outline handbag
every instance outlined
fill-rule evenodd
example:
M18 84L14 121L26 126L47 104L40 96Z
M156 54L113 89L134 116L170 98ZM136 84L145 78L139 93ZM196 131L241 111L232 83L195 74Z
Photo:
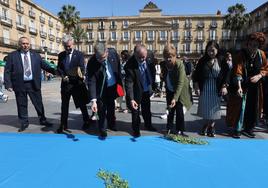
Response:
M122 85L118 84L116 84L116 90L118 97L120 97L124 96L124 90Z

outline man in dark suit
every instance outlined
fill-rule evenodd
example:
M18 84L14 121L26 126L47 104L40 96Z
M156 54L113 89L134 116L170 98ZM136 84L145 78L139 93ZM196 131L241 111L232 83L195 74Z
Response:
M122 85L121 73L120 68L120 59L115 49L111 48L107 49L104 43L99 43L94 47L95 53L89 61L87 65L88 85L90 96L92 103L92 111L98 114L99 120L98 122L99 126L100 137L107 137L106 125L105 124L105 119L107 119L107 125L110 130L116 131L115 120L115 102L114 100L118 97L117 92L117 86L118 84Z
M125 67L126 75L125 79L126 97L128 106L132 113L132 121L133 137L140 137L140 109L141 107L142 115L144 120L145 128L151 131L156 131L156 129L152 126L151 117L150 101L150 97L153 92L153 88L155 87L155 66L151 58L153 57L147 58L147 49L142 45L137 45L134 49L134 54L128 61Z
M43 104L42 102L41 89L41 68L51 73L55 74L55 70L48 65L42 60L40 55L30 50L30 45L28 37L21 37L19 40L19 50L14 51L9 54L7 60L4 73L4 80L5 88L11 92L14 90L17 104L18 116L21 125L18 131L20 132L25 130L29 126L27 105L28 101L27 96L29 96L37 112L39 118L40 124L49 127L53 125L46 120Z
M84 82L85 69L84 62L84 57L81 51L73 49L73 39L70 35L66 35L63 39L63 43L65 50L58 55L58 72L62 78L61 87L61 98L62 102L61 107L61 121L59 129L58 128L57 133L61 133L64 131L68 131L67 123L68 119L69 107L70 98L72 95L76 108L80 108L83 118L84 123L82 127L84 130L88 128L90 124L89 117L87 109L86 104L89 103L88 92L86 86Z

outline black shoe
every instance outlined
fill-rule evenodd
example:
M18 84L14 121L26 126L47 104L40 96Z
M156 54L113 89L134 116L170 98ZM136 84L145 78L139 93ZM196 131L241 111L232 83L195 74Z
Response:
M145 129L149 131L157 131L157 129L152 126L145 126Z
M213 126L214 127L209 127L207 130L207 136L211 137L215 137L215 127Z
M141 136L140 131L141 130L134 130L133 133L133 137L136 138Z
M246 136L250 138L255 138L256 135L253 133L253 131L244 130L242 133Z
M54 125L46 120L43 121L40 121L40 125L43 125L47 127L52 127Z
M27 127L28 129L29 124L21 124L21 126L18 130L18 132L23 132Z
M234 131L232 137L238 139L241 137L241 132L239 131Z
M56 132L59 134L63 133L65 131L69 133L71 133L70 129L69 131L67 125L60 125L60 126L57 130Z
M84 122L82 128L82 130L86 130L90 128L90 122L88 121L86 122Z
M101 130L100 132L100 136L99 134L100 138L105 139L107 136L107 131L105 130Z
M207 135L208 126L206 125L204 125L200 133L200 135L205 136Z

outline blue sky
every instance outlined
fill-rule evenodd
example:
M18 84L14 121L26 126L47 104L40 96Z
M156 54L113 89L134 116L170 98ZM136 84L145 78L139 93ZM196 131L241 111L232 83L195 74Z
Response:
M84 18L85 17L113 16L133 16L139 14L139 10L143 8L150 0L98 0L100 1L92 0L32 0L37 4L55 14L56 14L60 11L62 6L66 4L70 4L75 6L80 13L80 17ZM262 4L266 2L266 0L203 0L152 0L162 10L162 14L169 15L176 15L199 14L215 14L219 9L223 14L227 12L227 8L231 5L238 3L243 3L247 9L247 13L253 10Z

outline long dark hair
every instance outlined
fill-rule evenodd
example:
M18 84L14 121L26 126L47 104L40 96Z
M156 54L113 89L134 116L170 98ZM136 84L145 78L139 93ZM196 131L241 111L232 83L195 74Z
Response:
M220 51L220 47L218 43L216 41L212 40L207 43L204 56L201 57L198 62L200 63L201 62L207 62L211 59L209 55L208 54L208 49L210 46L214 46L218 51L217 55L216 56L217 59L222 59L222 57Z

